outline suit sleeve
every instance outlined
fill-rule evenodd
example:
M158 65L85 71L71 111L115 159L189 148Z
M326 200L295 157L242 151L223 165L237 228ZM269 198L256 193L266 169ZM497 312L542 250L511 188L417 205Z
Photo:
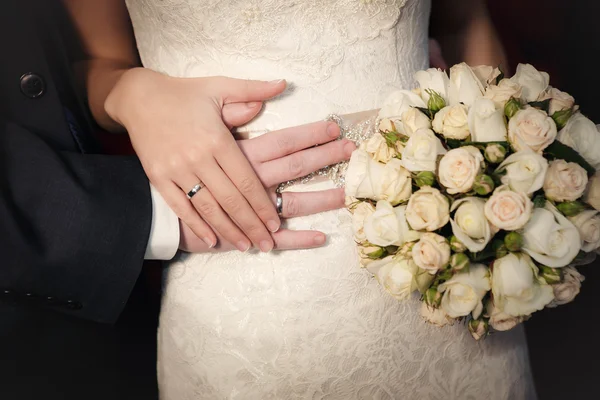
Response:
M114 322L119 316L140 273L151 227L152 211L149 183L137 158L101 155L92 155L58 151L34 133L22 127L0 120L0 253L2 257L0 272L0 294L5 299L53 308L80 317L100 322Z

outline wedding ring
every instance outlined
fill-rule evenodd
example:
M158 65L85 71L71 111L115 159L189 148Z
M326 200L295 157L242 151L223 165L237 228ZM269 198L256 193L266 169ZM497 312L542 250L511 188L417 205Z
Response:
M276 192L276 209L279 216L281 217L283 212L283 198L281 193L280 192Z
M204 186L202 183L203 182L200 182L194 186L187 194L187 198L190 199L201 190Z

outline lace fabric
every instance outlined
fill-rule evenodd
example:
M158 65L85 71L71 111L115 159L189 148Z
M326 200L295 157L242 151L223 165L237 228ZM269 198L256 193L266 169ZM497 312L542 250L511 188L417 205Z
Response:
M388 296L366 270L359 268L350 215L345 209L285 221L289 229L316 229L328 234L328 243L322 249L264 253L183 254L170 264L164 275L164 292L158 339L158 375L162 400L206 399L530 399L534 398L523 332L521 328L475 343L463 326L433 327L420 318L418 301L399 302ZM347 114L376 108L392 90L413 87L412 74L427 66L427 37L430 0L127 0L144 66L175 76L206 76L215 75L268 80L286 78L291 85L287 93L268 103L261 116L241 130L250 137L271 130L321 120L332 114ZM292 187L296 192L334 187L332 182L313 182Z

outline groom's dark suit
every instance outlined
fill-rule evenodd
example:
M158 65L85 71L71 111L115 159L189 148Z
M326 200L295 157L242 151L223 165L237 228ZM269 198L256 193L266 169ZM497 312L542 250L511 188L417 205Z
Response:
M102 155L92 135L85 110L76 95L71 77L71 63L75 55L73 38L59 0L1 0L0 6L0 264L0 399L21 399L38 398L37 389L47 398L99 398L117 394L106 390L119 375L109 371L98 379L82 377L88 371L124 367L110 364L121 359L137 344L135 338L125 345L114 328L84 321L115 322L121 313L139 276L151 226L152 208L148 181L137 158ZM99 386L77 395L69 390L97 382ZM122 373L119 378L125 382L132 379Z

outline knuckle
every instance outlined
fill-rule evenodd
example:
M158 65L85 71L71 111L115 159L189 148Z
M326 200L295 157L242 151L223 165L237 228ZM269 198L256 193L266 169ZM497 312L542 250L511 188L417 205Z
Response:
M284 203L285 207L285 211L288 217L291 217L299 215L300 210L300 206L298 200L296 196L291 195L286 198L286 200Z
M251 193L258 189L256 180L249 176L245 176L240 180L239 184L239 188L242 193Z
M216 215L218 211L218 209L216 205L212 203L208 202L200 202L194 205L196 206L196 207L199 212L204 216L208 218L210 218Z
M223 198L222 202L225 207L231 212L235 212L239 210L240 208L240 200L237 196L233 195L228 195Z
M287 153L291 151L294 147L294 140L293 138L286 135L279 135L276 142L278 147L280 151Z
M303 157L297 155L295 156L290 157L289 165L288 166L290 174L295 178L301 176L303 172L304 168L304 161Z

